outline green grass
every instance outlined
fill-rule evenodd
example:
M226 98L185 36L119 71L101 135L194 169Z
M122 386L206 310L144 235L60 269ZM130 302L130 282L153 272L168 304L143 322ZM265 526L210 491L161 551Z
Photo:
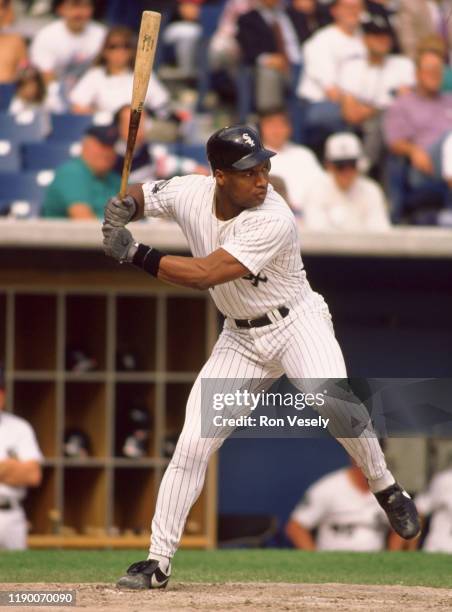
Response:
M177 553L173 567L173 580L185 582L211 582L215 583L269 581L275 582L314 583L333 582L363 584L400 584L452 588L452 557L444 554L428 554L419 552L403 553L312 553L290 550L256 550L190 551L183 550ZM140 551L34 551L2 552L0 556L0 582L114 582L131 563L145 557Z

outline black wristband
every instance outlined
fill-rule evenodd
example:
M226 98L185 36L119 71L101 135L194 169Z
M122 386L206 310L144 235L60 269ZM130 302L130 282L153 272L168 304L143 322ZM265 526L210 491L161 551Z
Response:
M152 248L140 243L132 260L132 264L144 270L153 276L157 277L159 269L160 261L165 254L154 248Z

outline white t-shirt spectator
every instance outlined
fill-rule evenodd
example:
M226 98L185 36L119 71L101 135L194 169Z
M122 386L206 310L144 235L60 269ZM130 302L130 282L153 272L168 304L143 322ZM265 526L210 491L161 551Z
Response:
M309 487L302 501L296 507L289 518L309 530L317 529L316 545L318 550L380 551L385 549L386 539L389 528L385 514L373 495L370 491L363 491L357 488L350 478L348 469L344 468L327 475Z
M69 95L70 104L94 108L95 113L104 111L113 113L123 106L130 103L133 87L133 71L128 71L121 74L109 75L103 66L91 68L79 81ZM155 110L168 104L170 100L169 92L159 80L154 73L151 73L145 104L148 108Z
M373 180L364 176L358 176L351 188L347 191L340 190L331 174L325 173L324 177L314 185L307 195L304 202L303 217L306 228L312 230L337 230L352 231L356 230L375 231L386 230L390 226L385 198L381 187Z
M277 155L271 159L271 174L282 178L286 185L289 203L295 213L301 214L303 207L305 198L311 186L318 180L323 177L324 173L315 156L309 149L303 146L294 144L289 142L281 149L277 151Z
M426 516L431 515L430 527L423 545L424 550L430 552L439 552L452 553L452 469L447 469L435 475L432 480L426 492L419 494L415 499L415 503L419 513Z
M338 84L342 92L350 94L363 103L382 110L386 109L392 102L401 87L411 87L415 85L416 81L414 64L411 59L398 55L388 55L382 65L373 65L365 58L359 58L345 62L341 72Z
M362 39L362 35L360 31L351 36L347 35L334 24L321 28L304 44L304 69L297 90L297 95L307 99L312 102L326 101L325 89L338 85L339 76L345 62L351 59L364 57L368 54Z
M106 33L106 27L95 22L89 22L83 31L76 34L70 31L63 20L57 20L39 30L31 44L30 53L31 62L43 72L55 72L58 78L72 77L74 83L88 67L101 49Z

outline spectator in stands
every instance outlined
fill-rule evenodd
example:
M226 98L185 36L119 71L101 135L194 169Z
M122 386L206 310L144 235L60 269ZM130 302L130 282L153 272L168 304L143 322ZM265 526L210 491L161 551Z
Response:
M327 135L344 128L340 109L341 92L339 88L339 76L346 61L355 58L362 58L366 56L366 50L359 25L363 9L363 0L334 0L330 9L334 23L318 30L304 45L304 66L302 75L298 85L297 94L302 101L302 111L304 115L304 137L307 143L319 152Z
M353 465L337 470L322 477L308 488L302 500L294 509L286 526L286 535L297 549L326 551L336 550L361 552L365 551L398 550L402 547L402 540L390 528L385 515L370 490L366 479L358 467ZM315 539L312 532L315 528L317 532Z
M441 55L444 61L444 76L442 86L442 92L448 92L452 91L452 67L447 63L448 59L448 50L443 38L436 34L432 34L421 40L419 43L417 51L417 56L426 51L432 51Z
M413 63L410 59L400 55L390 54L392 43L390 23L382 15L373 15L363 22L364 40L367 50L366 58L357 58L345 62L339 80L339 87L342 93L341 105L343 117L348 124L354 128L359 128L363 135L364 152L372 168L379 163L383 155L383 142L381 132L382 114L397 96L408 92L415 83L415 68Z
M53 181L47 190L43 206L43 217L56 217L80 220L99 218L103 218L105 201L117 193L120 187L120 176L113 171L116 161L116 153L114 147L118 137L117 127L111 126L92 126L87 130L83 139L81 156L66 162L56 170L55 176Z
M242 15L251 11L256 8L258 4L258 0L227 0L219 20L217 28L210 42L209 49L209 63L214 71L224 69L234 72L240 60L240 48L237 40L238 24L238 18Z
M136 37L130 29L122 26L115 26L109 30L95 64L79 81L70 94L71 109L73 113L87 114L102 111L106 111L113 114L124 105L130 102L133 86L133 68L136 50ZM167 90L152 72L147 95L145 101L146 106L156 111L166 112L170 98Z
M192 80L196 78L197 74L199 60L198 55L199 43L202 33L202 28L199 22L201 6L204 0L178 0L177 8L169 23L164 30L162 37L163 42L172 48L174 52L177 67L182 78Z
M48 90L43 77L39 70L30 65L19 72L16 84L15 94L10 103L8 110L10 114L18 115L24 111L30 111L38 112L45 114L53 112L58 113L62 112L64 108L61 100L58 96L54 97Z
M426 490L422 493L416 496L415 501L419 514L425 518L430 517L429 528L423 544L423 550L430 552L452 553L452 468L449 468L434 475Z
M385 114L384 121L384 135L388 148L397 157L409 161L408 184L412 190L419 190L420 198L424 192L430 206L434 193L438 194L438 207L451 206L451 197L445 177L450 162L443 157L446 152L444 145L448 135L452 130L452 94L441 92L444 64L442 55L436 51L424 50L419 56L417 62L417 86L411 93L396 99ZM417 207L422 215L423 204L419 198L412 206ZM404 204L397 201L396 205L400 207ZM404 214L397 210L397 215Z
M361 144L357 136L351 133L338 133L330 136L326 142L325 155L327 173L321 180L317 180L305 197L303 211L303 218L308 229L317 230L373 231L388 230L389 224L387 206L382 189L375 181L361 174L359 167L364 163Z
M302 45L319 29L327 25L331 22L331 16L328 8L317 0L292 0L287 10L287 14L291 20L297 35L300 45Z
M60 18L39 30L31 44L30 53L32 63L41 70L47 83L54 81L61 84L62 97L65 98L76 82L89 66L98 53L105 37L106 28L102 25L92 21L94 3L93 0L63 0L58 7Z
M20 35L6 30L0 29L0 83L13 83L16 79L18 70L26 65L28 55L25 42ZM0 24L6 16L10 8L11 0L0 0Z
M288 202L295 214L301 214L306 194L312 185L322 178L324 173L315 156L310 150L303 146L295 144L290 141L291 135L291 123L287 112L282 108L274 108L259 114L259 127L263 142L265 147L276 152L276 156L272 158L272 164L271 172L284 180L287 190Z
M397 23L398 32L398 36L403 53L415 60L419 44L423 39L432 34L437 34L442 37L446 46L449 50L449 54L448 63L451 63L452 43L452 23L451 12L452 8L449 0L400 0L400 4Z
M299 64L301 59L299 46L297 37L291 22L286 13L282 10L280 0L260 0L257 8L239 17L237 39L241 48L242 59L245 64L254 68L256 106L259 111L278 106L284 106L287 88L291 81L291 71L292 65Z
M0 549L15 550L22 550L27 548L27 521L22 505L22 501L26 494L26 487L38 487L42 478L41 466L42 456L33 430L29 423L17 416L5 411L5 389L3 378L0 373L0 518Z
M392 53L401 53L400 45L398 40L397 31L397 17L399 0L366 0L365 9L366 14L373 18L374 16L382 17L389 25L391 39L392 43L391 50Z
M194 173L206 175L210 175L209 168L201 165L195 160L170 154L167 147L163 144L152 145L146 141L145 128L145 115L140 122L137 134L131 173L129 182L134 183L144 182L155 179L170 178L175 175L181 175ZM115 113L114 124L118 127L119 138L115 146L117 157L115 168L116 172L121 173L125 155L130 115L130 105L125 105Z

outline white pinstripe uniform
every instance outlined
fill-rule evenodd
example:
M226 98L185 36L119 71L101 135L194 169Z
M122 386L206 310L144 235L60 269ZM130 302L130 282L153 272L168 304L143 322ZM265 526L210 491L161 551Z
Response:
M307 280L300 254L300 246L295 218L286 203L269 185L265 201L259 206L243 210L238 216L226 221L217 220L214 209L215 179L192 175L143 185L145 200L145 216L171 218L179 224L188 241L193 257L205 257L219 248L225 249L245 266L251 274L234 281L215 286L209 290L217 307L226 317L224 328L208 360L202 369L191 391L187 405L185 422L174 454L161 483L154 515L149 559L156 555L171 558L177 549L188 513L201 491L209 456L222 445L225 435L224 431L213 431L209 437L201 437L201 379L228 379L228 389L237 381L238 386L246 380L271 382L285 373L291 379L345 378L347 374L341 350L335 338L327 305L321 296L312 290ZM340 437L340 441L364 472L373 491L382 490L394 482L376 438L363 435L359 437ZM266 326L248 329L237 328L234 319L257 319L265 314L274 322ZM336 401L331 420L330 432L344 414L344 405ZM289 313L284 319L277 309L283 306L290 308Z

